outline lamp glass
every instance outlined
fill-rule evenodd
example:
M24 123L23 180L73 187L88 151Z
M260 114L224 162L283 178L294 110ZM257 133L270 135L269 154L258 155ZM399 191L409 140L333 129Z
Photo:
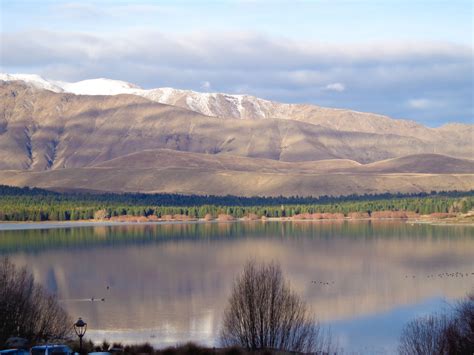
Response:
M85 323L80 317L77 322L74 325L74 329L76 333L79 337L82 337L85 333L87 329L87 323Z

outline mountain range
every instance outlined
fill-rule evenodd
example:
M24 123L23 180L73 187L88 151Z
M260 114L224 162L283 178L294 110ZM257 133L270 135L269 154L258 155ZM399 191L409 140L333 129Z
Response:
M169 192L204 194L267 195L337 195L388 192L412 192L438 190L474 190L474 125L452 123L438 128L429 128L413 121L394 119L382 115L303 104L284 104L246 95L235 95L163 88L147 90L126 82L106 79L95 79L71 83L48 80L29 74L0 74L0 183L22 186L26 185L62 190Z

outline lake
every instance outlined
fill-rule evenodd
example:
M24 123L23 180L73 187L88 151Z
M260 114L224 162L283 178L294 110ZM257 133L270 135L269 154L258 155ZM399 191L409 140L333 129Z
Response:
M205 344L214 344L233 279L249 258L267 261L274 260L279 262L292 287L309 303L322 324L330 329L339 346L349 353L391 353L396 350L399 334L404 324L415 317L448 308L448 304L466 295L474 286L474 226L439 226L392 221L328 222L259 222L74 226L52 225L27 225L28 230L19 225L10 231L11 225L0 224L0 255L8 255L16 265L27 265L38 281L57 294L62 304L74 319L81 316L89 325L86 336L95 341L148 342L157 346L173 345L191 340ZM464 277L437 276L446 272L463 272Z

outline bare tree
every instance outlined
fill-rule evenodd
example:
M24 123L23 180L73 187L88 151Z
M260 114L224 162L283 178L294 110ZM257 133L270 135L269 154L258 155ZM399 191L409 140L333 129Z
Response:
M448 346L444 335L448 328L450 323L446 316L440 316L432 315L430 316L417 318L407 324L402 332L399 348L399 353L405 355L433 355L438 354L440 355L447 354Z
M41 286L35 283L32 275L24 268L19 269L7 258L3 258L0 262L0 315L0 344L5 343L8 338L12 336L19 336L28 339L33 342L42 340L45 341L53 339L65 339L70 335L72 323L67 314L59 305L55 296L50 294Z
M467 297L456 305L454 315L452 328L450 332L446 334L452 353L459 354L474 354L474 292L471 292Z
M324 347L329 345L319 325L309 311L304 301L295 293L291 291L288 283L284 279L279 264L274 263L257 265L255 261L249 261L245 266L243 273L236 278L226 311L225 309L223 324L220 335L220 340L223 346L240 346L251 350L264 349L271 349L302 352L312 352L321 351Z
M457 304L454 308L453 314L446 314L434 315L418 318L408 323L402 332L399 347L399 354L429 355L474 354L474 294L471 293L468 297Z

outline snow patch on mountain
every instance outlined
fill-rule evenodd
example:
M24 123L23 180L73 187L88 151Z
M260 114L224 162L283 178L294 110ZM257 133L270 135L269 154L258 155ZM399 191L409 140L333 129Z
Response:
M43 89L55 92L64 92L64 91L61 85L63 83L58 81L47 80L38 75L34 74L14 74L0 73L0 81L23 81L31 86L39 89Z
M123 81L118 80L114 80L103 78L99 78L97 79L93 79L85 80L73 83L69 83L65 82L62 87L66 93L67 92L72 93L80 95L108 95L129 94L133 94L137 90L142 90L139 86Z
M158 99L163 103L171 103L176 95L176 94L180 91L173 88L166 87L164 88L155 89L147 90L143 90L143 93L145 97L149 99L154 101L158 101Z

